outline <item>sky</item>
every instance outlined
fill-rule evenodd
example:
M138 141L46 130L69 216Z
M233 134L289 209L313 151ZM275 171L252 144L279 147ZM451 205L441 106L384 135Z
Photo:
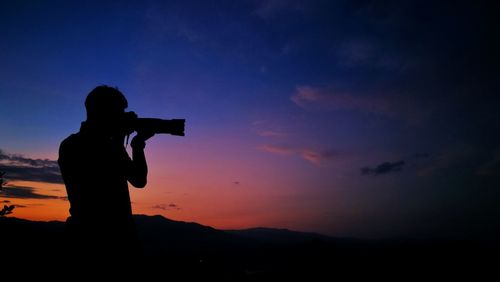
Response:
M117 86L128 99L130 110L143 117L186 118L186 137L158 135L149 140L145 151L150 169L146 189L130 188L133 212L204 224L227 230L263 226L321 233L339 237L384 238L402 237L423 238L490 239L500 235L500 173L499 24L494 14L497 7L484 1L329 1L273 0L209 1L0 1L0 168L8 182L0 192L0 203L17 206L11 216L35 220L66 220L69 206L56 161L60 142L78 129L85 116L84 98L97 85Z

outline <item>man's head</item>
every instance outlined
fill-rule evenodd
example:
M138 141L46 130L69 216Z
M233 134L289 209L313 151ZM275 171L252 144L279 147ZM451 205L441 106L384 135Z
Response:
M111 87L105 85L101 85L93 89L88 95L85 101L85 105L87 113L87 121L94 122L101 122L114 121L122 117L124 110L128 107L128 103L125 97L117 88Z

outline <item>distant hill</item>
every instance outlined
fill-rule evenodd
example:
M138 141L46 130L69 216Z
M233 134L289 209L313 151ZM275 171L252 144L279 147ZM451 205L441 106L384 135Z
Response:
M253 239L281 244L296 243L300 243L317 240L329 241L333 241L334 238L327 236L315 233L303 232L292 231L287 229L281 229L261 227L253 228L238 230L225 230L225 232L232 234L241 236L246 238Z
M143 248L146 261L151 262L152 269L162 269L167 266L170 270L189 269L189 273L202 273L234 278L249 277L281 277L286 274L291 276L295 273L309 273L321 274L330 273L333 267L340 270L344 266L354 266L380 264L400 265L437 264L456 262L462 263L473 258L483 258L498 253L498 247L485 246L471 242L455 241L379 240L363 240L344 238L334 238L318 234L292 231L284 229L258 228L239 230L220 230L199 224L171 220L161 216L136 215L135 220ZM67 247L64 242L64 223L56 221L46 222L39 222L7 217L0 218L1 246L2 255L17 256L45 259L48 255L55 256L62 254Z

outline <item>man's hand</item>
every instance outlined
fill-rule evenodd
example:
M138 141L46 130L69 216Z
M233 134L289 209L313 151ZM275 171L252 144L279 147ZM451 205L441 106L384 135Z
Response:
M132 148L143 149L145 148L145 141L154 136L156 134L152 132L141 131L137 133L137 134L132 140L131 144Z

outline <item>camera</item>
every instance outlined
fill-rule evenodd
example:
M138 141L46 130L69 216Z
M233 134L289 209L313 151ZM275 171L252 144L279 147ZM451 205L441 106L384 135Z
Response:
M127 127L127 131L131 132L135 131L139 133L140 132L145 132L157 134L169 134L179 136L185 136L184 129L185 131L185 119L170 119L148 118L140 118L133 112L125 112L125 123Z

